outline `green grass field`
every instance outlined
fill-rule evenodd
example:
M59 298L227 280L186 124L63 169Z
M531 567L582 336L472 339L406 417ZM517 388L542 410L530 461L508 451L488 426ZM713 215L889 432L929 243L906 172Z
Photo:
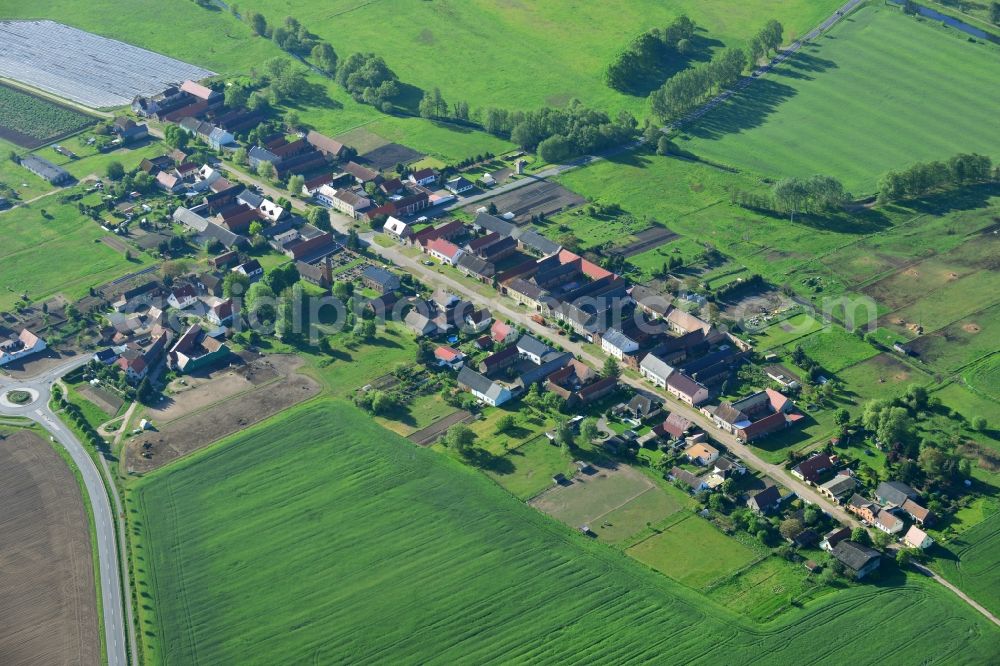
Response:
M965 376L965 381L972 389L1000 402L1000 356L994 356L970 369Z
M724 606L747 616L757 621L764 621L789 603L790 599L819 588L829 593L831 588L822 587L810 580L809 574L801 563L792 563L777 557L770 557L711 589L708 596Z
M615 55L637 35L653 27L662 27L684 12L707 31L702 36L731 45L742 44L773 16L787 26L786 38L807 32L837 8L837 0L754 0L744 3L690 0L655 1L639 0L621 4L579 3L563 0L496 3L486 0L441 0L431 3L359 3L353 0L337 0L321 4L299 0L252 0L240 7L260 11L270 20L278 21L290 14L331 43L342 57L354 51L376 51L404 82L426 90L439 86L447 102L467 101L474 107L490 105L513 109L525 109L548 105L561 106L574 97L614 115L618 109L628 109L640 117L647 114L646 98L623 95L604 85L603 72Z
M384 432L351 406L336 402L313 402L136 481L126 496L132 524L143 651L146 664L350 662L438 663L506 661L617 663L669 659L685 663L717 663L719 645L727 645L729 664L751 663L764 653L772 663L837 662L863 654L891 654L901 662L977 664L989 661L1000 632L940 587L915 577L893 588L861 587L833 594L783 615L779 622L760 629L697 594L647 570L521 504L476 472ZM837 635L852 636L850 641L828 640Z
M666 531L649 538L630 548L627 552L638 560L680 582L697 589L750 563L755 557L755 553L738 541L725 535L709 522L693 515L669 527Z
M519 499L527 499L552 486L552 476L561 473L569 477L576 469L570 457L542 434L506 454L505 458L509 465L496 465L495 469L487 470L487 474Z
M144 267L150 263L146 255L134 251L132 261L126 261L123 254L97 240L109 234L88 218L81 217L73 204L60 204L55 201L44 200L11 212L0 214L0 234L5 239L0 245L0 265L3 271L0 286L0 311L9 309L25 291L32 300L39 301L61 292L73 300L84 297L91 287ZM42 216L43 209L51 219Z
M904 16L899 9L874 4L859 10L786 64L686 130L689 138L680 142L683 148L711 159L772 176L807 176L818 172L837 177L855 194L874 192L877 176L891 168L900 168L920 160L945 159L958 152L976 152L1000 156L1000 134L992 130L995 110L1000 103L1000 87L979 85L981 81L1000 79L1000 61L996 47L973 43L929 21L920 21Z
M817 362L825 370L836 373L850 366L877 355L878 351L867 342L837 326L828 326L826 328L794 341L790 346L801 346L807 355Z

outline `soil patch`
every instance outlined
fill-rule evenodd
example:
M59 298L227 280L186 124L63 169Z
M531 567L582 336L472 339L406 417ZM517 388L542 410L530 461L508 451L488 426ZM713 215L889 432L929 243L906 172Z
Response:
M645 230L635 235L637 240L629 245L611 250L611 254L620 255L626 258L631 257L664 244L680 236L665 227L656 226Z
M962 328L965 332L975 334L981 332L981 328L979 325L970 322L963 325L962 324Z
M390 169L401 163L408 164L422 159L425 155L404 145L393 143L387 143L358 157L360 161L375 169L381 171Z
M20 432L0 441L0 552L0 654L0 663L13 664L97 664L101 657L94 576L87 516L77 481L65 462L44 440L31 432Z
M470 421L474 418L470 412L463 410L459 410L440 419L434 423L422 429L410 434L407 439L421 446L426 446L435 442L447 429L453 425Z
M312 378L296 373L303 360L293 355L273 355L255 359L243 366L200 378L184 378L192 387L170 397L164 406L150 411L147 416L156 428L128 441L123 450L128 472L140 473L151 471L233 433L246 428L319 393L321 386Z

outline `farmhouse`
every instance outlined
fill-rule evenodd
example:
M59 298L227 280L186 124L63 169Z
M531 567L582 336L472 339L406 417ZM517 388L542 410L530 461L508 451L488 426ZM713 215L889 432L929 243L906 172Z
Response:
M261 277L264 271L259 261L254 258L230 270L241 274L249 278L252 282Z
M432 186L437 180L438 176L438 172L432 168L424 168L410 173L408 179L411 183L422 186Z
M666 387L669 394L682 401L692 406L696 406L706 401L709 396L708 388L682 373L672 373L667 380Z
M781 499L780 492L777 486L772 485L754 495L747 500L747 506L754 512L758 514L766 514L770 513L779 506Z
M167 300L170 306L176 309L181 310L188 308L198 302L197 296L197 292L194 286L188 283L175 284Z
M672 412L667 417L662 423L654 427L653 431L657 436L674 440L678 440L682 438L691 426L692 422L678 413Z
M495 320L491 326L490 335L493 341L499 344L503 344L516 338L519 334L515 327L500 320Z
M886 509L880 509L875 515L873 523L875 527L888 534L893 535L898 533L903 530L904 525L903 521L891 511Z
M343 168L344 172L352 175L358 184L363 185L368 182L374 182L377 184L383 179L378 172L367 168L355 162L349 161Z
M544 358L552 349L547 345L531 335L525 334L518 341L516 346L517 350L523 357L527 358L536 364L541 364Z
M629 337L619 329L615 328L611 328L602 335L602 350L607 354L621 361L626 355L634 353L639 347L638 343Z
M794 413L794 405L789 399L780 393L771 389L766 389L735 402L724 402L713 409L712 417L717 427L734 434L742 441L747 442L754 441L786 427L802 418L801 414Z
M412 227L404 222L394 217L390 216L383 227L383 232L390 237L398 241L403 241L413 235Z
M855 493L847 503L846 508L849 512L857 515L860 519L869 523L874 523L877 513L882 509L879 505L856 493Z
M815 484L822 473L832 467L836 459L825 453L818 453L803 461L791 469L791 474L797 478L811 484Z
M933 539L922 530L915 525L912 525L902 539L906 547L917 548L923 550L929 547L933 544Z
M198 324L193 324L177 341L168 353L168 364L170 368L179 372L190 372L211 366L229 356L229 349L225 344L214 338L207 335Z
M818 489L820 493L836 503L843 497L850 493L853 493L857 485L856 479L847 471L843 471L831 480L819 486Z
M459 247L450 241L439 238L434 238L428 242L425 248L426 253L443 263L450 265L455 265L463 252Z
M315 192L315 198L319 201L328 205L336 210L356 219L359 217L360 213L371 207L371 199L363 195L348 189L335 189L327 185L323 185Z
M862 579L880 566L881 556L878 551L853 541L845 540L840 542L832 549L832 555L843 564L848 571L857 579Z
M6 365L19 359L27 357L45 350L47 347L45 341L27 329L23 329L17 337L0 342L0 366Z
M480 362L478 368L480 372L488 376L493 376L509 367L513 366L520 360L520 356L516 346L513 345L487 356Z
M707 466L715 462L719 457L720 453L716 448L704 443L697 443L684 451L686 457L695 464L702 466Z
M661 388L666 388L667 381L675 371L675 369L653 354L649 353L644 356L639 367L641 375L646 379L655 385Z
M36 175L54 185L64 185L73 181L73 177L69 172L47 160L36 155L30 154L20 158L20 165Z
M896 481L886 481L880 483L876 489L875 494L876 499L883 504L890 505L901 506L908 500L914 500L918 498L917 492L912 488L904 483Z
M850 538L852 531L849 527L840 527L832 530L826 534L820 544L821 549L828 551L832 551L835 546L842 541Z
M457 379L459 385L470 392L479 400L491 406L499 406L510 400L512 396L510 390L497 382L491 380L468 367L463 367L459 373Z

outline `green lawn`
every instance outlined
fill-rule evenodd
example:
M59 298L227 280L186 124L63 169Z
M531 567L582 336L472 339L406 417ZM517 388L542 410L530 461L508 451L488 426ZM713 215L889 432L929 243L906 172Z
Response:
M632 556L651 567L693 588L700 588L750 563L755 557L755 553L737 540L725 535L711 523L697 516L692 516L673 525L663 532L632 546L627 552Z
M865 586L839 592L789 612L763 632L731 612L524 506L479 474L386 432L348 404L326 401L300 407L136 481L128 491L143 659L147 664L352 662L441 663L506 661L618 663L662 660L665 654L678 663L717 663L719 645L727 645L727 664L751 663L764 653L774 663L857 660L859 644L870 655L892 654L900 663L987 663L1000 632L938 585L914 577L897 587ZM870 618L908 618L892 633ZM731 545L702 549L702 559L726 557ZM691 557L695 544L685 539L677 546ZM850 634L851 641L828 640Z
M771 176L805 176L818 173L839 177L854 194L874 192L877 176L892 168L901 168L920 160L945 159L958 152L977 152L1000 156L1000 133L995 132L995 110L1000 104L1000 86L981 86L982 81L1000 79L1000 61L996 47L974 43L929 21L919 21L903 15L900 9L877 3L861 9L780 68L686 130L690 138L680 141L682 147L702 156Z
M133 260L125 261L124 254L97 240L108 235L93 220L80 216L74 204L62 204L47 199L14 211L0 214L0 235L4 239L0 246L0 311L9 309L25 291L36 302L61 292L73 301L87 295L89 288L142 268L150 263L145 254L133 251ZM42 216L43 209L51 219Z

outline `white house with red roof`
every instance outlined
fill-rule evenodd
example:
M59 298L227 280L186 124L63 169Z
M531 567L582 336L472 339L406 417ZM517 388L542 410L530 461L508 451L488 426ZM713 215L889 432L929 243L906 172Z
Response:
M461 367L465 359L465 355L460 351L449 346L440 346L435 349L434 354L439 366L444 367L448 367L455 369Z
M459 247L450 241L438 238L429 241L425 247L426 253L437 259L441 262L454 266L463 253Z

